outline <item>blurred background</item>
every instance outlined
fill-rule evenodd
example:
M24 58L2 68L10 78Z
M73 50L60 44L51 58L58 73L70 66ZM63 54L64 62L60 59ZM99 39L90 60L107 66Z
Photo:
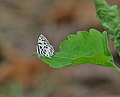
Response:
M66 39L68 34L75 33L78 31L83 31L83 30L87 31L91 28L95 28L102 32L104 29L98 21L96 17L95 11L94 4L93 0L0 0L0 97L120 97L120 73L110 68L103 67L92 65L87 65L75 66L67 67L59 69L53 69L39 59L35 56L32 56L33 52L36 51L37 38L41 34L45 35L50 42L54 47L55 51L59 51L59 46L62 41ZM120 65L120 58L117 53L111 41L109 39L109 45L112 53L117 64ZM115 4L120 5L120 0L108 0L110 4Z

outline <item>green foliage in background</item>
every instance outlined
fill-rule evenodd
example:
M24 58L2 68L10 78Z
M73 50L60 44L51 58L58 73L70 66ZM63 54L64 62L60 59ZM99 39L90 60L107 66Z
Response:
M68 40L65 40L65 41L61 43L60 48L60 52L56 52L52 57L53 58L39 57L39 58L43 60L45 62L50 65L50 67L56 68L60 68L66 66L70 66L86 64L95 64L97 65L109 67L116 68L116 66L114 64L113 58L110 52L108 47L107 34L106 32L101 33L98 31L94 29L92 29L88 32L82 31L77 32L77 35L70 35L68 36Z
M113 5L115 6L109 6L111 5L107 4L106 0L94 0L95 5L96 9L97 16L100 22L106 30L109 30L109 34L112 41L113 41L114 45L118 51L118 52L120 56L120 20L119 13L120 9L118 8L116 7L118 6Z

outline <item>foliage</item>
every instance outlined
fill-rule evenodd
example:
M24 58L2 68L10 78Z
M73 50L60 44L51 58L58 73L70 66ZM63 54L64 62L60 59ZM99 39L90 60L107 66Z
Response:
M94 29L92 29L88 32L84 31L79 31L78 30L77 35L70 35L68 36L68 40L63 41L60 46L60 51L55 53L52 57L53 58L48 58L41 56L37 56L46 63L49 64L50 67L57 68L61 68L67 66L72 66L86 64L93 64L101 66L110 67L118 70L119 72L120 70L115 64L112 56L109 50L107 38L107 34L105 31L102 33ZM98 18L100 22L106 30L109 30L109 33L110 37L119 53L120 55L120 20L119 13L120 9L115 6L109 6L105 0L94 0L95 5L96 9L96 13Z
M112 41L113 41L114 45L118 51L118 52L120 56L120 21L119 12L119 8L116 7L118 6L113 5L115 6L109 6L111 5L107 4L106 0L94 0L95 5L96 9L97 16L100 22L106 30L109 30L109 34Z
M109 67L116 68L116 65L115 67L114 62L111 54L108 47L107 37L107 33L105 32L101 33L98 31L94 29L92 29L88 32L82 31L77 32L77 35L70 35L68 36L68 40L65 40L65 41L61 43L60 48L60 52L56 52L52 57L53 58L48 58L40 56L39 58L43 60L45 62L50 65L50 67L56 68L60 68L66 66L70 66L86 64L95 64L97 65Z

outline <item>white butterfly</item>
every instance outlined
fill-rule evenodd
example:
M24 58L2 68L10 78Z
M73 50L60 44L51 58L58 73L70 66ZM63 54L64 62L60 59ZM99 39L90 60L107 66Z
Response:
M49 42L45 36L41 34L38 39L38 45L36 47L38 56L44 56L50 58L51 58L52 55L53 57L54 52L54 48L53 47Z

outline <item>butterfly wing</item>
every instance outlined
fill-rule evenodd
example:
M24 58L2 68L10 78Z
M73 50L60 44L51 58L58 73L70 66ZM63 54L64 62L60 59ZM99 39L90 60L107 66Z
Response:
M52 45L50 45L50 44L46 37L41 34L38 39L38 45L36 47L38 56L44 56L50 58L51 58L51 57L54 53L54 49Z

